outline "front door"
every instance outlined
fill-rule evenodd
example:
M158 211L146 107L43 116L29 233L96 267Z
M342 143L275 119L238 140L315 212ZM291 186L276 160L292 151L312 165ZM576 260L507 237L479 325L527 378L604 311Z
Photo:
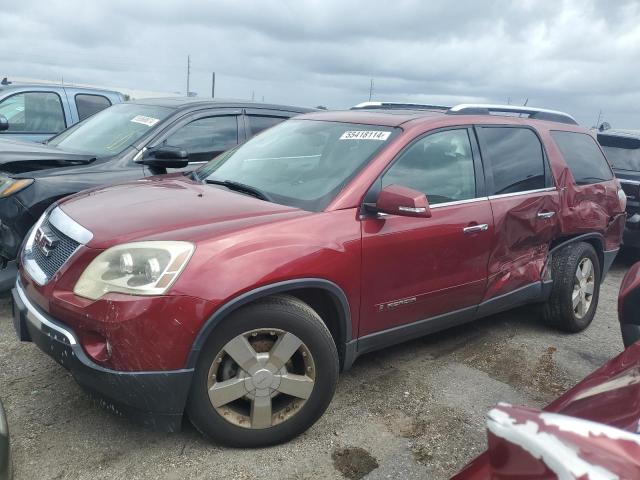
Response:
M163 145L180 148L188 152L189 156L189 168L194 168L211 160L220 154L236 146L239 142L238 111L230 111L224 114L214 114L202 115L197 118L182 122L177 127L173 127L170 133L159 143Z
M494 229L490 204L484 193L484 183L473 130L465 128L454 128L431 133L416 140L402 152L381 178L382 186L396 184L424 192L427 196L432 214L431 218L415 218L390 215L362 219L363 252L360 336L362 336L458 310L472 316L485 291L488 259Z
M488 267L488 282L485 301L540 282L551 241L558 236L559 228L558 220L560 205L560 198L552 177L545 152L536 132L529 127L499 126L478 126L477 131L486 172L487 187L495 222L495 240Z

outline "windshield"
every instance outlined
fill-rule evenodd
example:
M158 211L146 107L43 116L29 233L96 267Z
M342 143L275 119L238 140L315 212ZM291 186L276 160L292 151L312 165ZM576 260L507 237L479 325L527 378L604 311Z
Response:
M48 144L71 152L92 155L99 157L117 155L135 142L152 128L160 121L169 115L173 110L169 108L156 106L132 104L118 104L101 111L50 140Z
M324 121L289 120L262 133L246 143L216 158L198 171L198 177L209 181L234 182L256 189L275 202L311 211L321 211L363 166L395 136L396 129L378 126Z
M607 158L611 164L613 168L636 171L640 172L640 148L622 148L610 146L603 146L603 149Z

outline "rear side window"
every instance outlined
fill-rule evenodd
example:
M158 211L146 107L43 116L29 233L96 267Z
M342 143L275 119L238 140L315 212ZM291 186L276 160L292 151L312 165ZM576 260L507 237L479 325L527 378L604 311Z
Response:
M261 116L247 115L249 130L249 135L252 136L257 134L264 130L273 126L287 119L286 118L266 116Z
M98 112L112 105L109 99L101 95L87 94L76 94L75 99L76 105L80 121L81 121Z
M493 178L493 186L492 193L496 195L521 192L545 188L549 184L545 179L545 160L542 146L536 134L528 128L512 127L480 127L479 132L483 153L483 157L487 162Z
M613 179L612 171L605 158L594 139L589 135L582 133L562 131L552 131L551 134L571 172L576 183L580 185L590 184Z

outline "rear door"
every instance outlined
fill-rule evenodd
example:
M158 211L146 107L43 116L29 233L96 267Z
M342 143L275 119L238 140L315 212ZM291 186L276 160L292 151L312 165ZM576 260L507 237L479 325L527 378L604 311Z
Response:
M429 133L417 139L401 152L379 181L383 187L393 183L426 193L432 214L431 218L415 218L391 215L362 218L362 319L359 335L365 335L459 310L460 314L452 322L470 320L485 290L488 257L492 243L493 223L490 205L484 191L483 173L472 128L458 127Z
M560 197L550 170L547 156L537 131L527 126L491 125L476 127L481 149L490 202L493 213L495 228L493 247L489 261L487 290L483 299L492 299L527 287L540 282L550 243L559 233L558 223L560 207Z

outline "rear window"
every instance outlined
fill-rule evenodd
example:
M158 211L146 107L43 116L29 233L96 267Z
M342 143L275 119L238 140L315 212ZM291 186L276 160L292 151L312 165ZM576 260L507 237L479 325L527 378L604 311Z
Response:
M621 137L610 135L604 135L598 134L598 140L603 149L608 160L614 168L623 170L640 171L640 139L631 137Z
M571 172L577 185L582 185L596 183L613 179L613 175L610 167L605 157L598 146L595 140L590 135L576 132L558 131L552 131L551 134Z

